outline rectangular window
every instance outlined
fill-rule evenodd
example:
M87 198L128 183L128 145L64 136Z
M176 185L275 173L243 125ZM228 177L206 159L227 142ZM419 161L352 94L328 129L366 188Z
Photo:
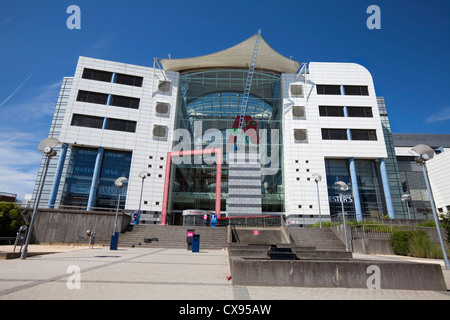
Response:
M80 90L77 97L77 101L84 102L100 104L106 105L107 103L108 98L108 94L100 93L85 91Z
M356 140L373 141L377 141L377 139L376 130L372 130L356 129L351 129L351 132L352 140Z
M92 69L84 68L82 78L85 79L100 81L105 82L111 82L112 77L113 73L111 72L96 70Z
M115 83L120 84L128 85L133 86L142 87L143 79L143 77L136 76L123 74L116 74L116 76Z
M373 117L372 108L370 107L347 107L349 117L366 117L370 118Z
M340 85L317 85L317 94L322 95L341 95Z
M86 127L93 128L101 129L103 125L104 118L103 117L89 116L87 115L73 114L71 125L74 126Z
M319 106L319 108L320 116L339 117L344 117L344 107L340 106Z
M139 109L139 107L140 99L136 98L121 96L116 95L112 95L111 105L114 106L129 108L135 109Z
M129 121L125 120L115 119L108 118L106 129L109 130L119 131L135 133L136 129L136 121Z
M345 129L322 129L322 139L325 140L347 140L347 130Z
M368 96L369 94L368 90L368 86L347 85L346 85L344 85L344 89L345 95L353 95Z

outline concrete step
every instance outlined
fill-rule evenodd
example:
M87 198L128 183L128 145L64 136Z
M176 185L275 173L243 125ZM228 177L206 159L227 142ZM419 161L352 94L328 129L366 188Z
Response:
M287 228L290 234L296 245L301 246L315 246L319 250L326 250L345 251L345 244L335 235L331 229L327 228Z
M227 228L216 227L216 228L201 226L190 227L184 226L171 226L149 225L140 225L136 226L133 226L132 230L121 234L119 237L119 246L129 247L133 246L150 247L185 248L187 248L186 237L186 233L188 229L194 229L196 234L200 234L200 248L218 249L227 247Z

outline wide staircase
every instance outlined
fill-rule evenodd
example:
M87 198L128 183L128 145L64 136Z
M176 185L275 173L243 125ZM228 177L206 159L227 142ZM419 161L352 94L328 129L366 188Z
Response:
M216 227L216 228L201 226L187 227L189 226L172 226L150 225L138 225L136 226L132 226L132 230L120 234L119 239L119 246L125 247L164 248L187 248L186 237L186 233L188 229L195 229L195 233L200 235L200 249L222 249L227 247L227 227Z
M297 246L314 247L318 250L337 251L345 251L345 245L330 228L287 228L290 234L292 239Z

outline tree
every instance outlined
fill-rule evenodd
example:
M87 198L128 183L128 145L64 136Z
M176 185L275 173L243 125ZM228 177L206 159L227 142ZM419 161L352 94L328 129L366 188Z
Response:
M29 225L23 219L21 213L21 208L17 205L11 202L6 202L2 201L4 202L0 202L0 236L7 237L15 237L21 225Z

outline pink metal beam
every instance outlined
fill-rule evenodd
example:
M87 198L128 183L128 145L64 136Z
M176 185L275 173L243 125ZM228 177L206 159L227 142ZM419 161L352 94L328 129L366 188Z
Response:
M216 192L215 213L219 219L220 215L221 207L221 182L222 160L222 148L212 148L214 149L196 150L190 150L171 152L167 153L166 167L164 187L163 203L161 221L161 225L166 225L167 209L168 205L169 187L170 182L171 160L173 156L183 156L187 155L191 156L196 155L210 154L215 153L216 155Z

